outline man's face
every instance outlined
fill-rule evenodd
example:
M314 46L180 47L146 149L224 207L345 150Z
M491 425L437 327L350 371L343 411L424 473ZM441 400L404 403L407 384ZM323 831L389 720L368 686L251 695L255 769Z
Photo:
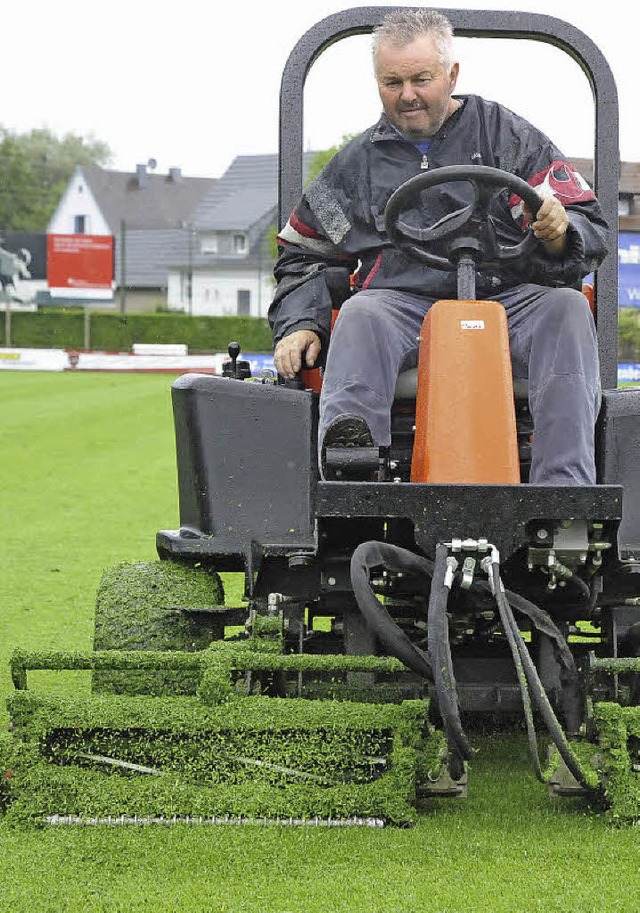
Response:
M419 140L433 136L457 107L451 96L457 80L458 64L454 63L450 71L446 71L442 65L434 42L430 35L421 35L408 45L399 46L386 42L380 44L375 61L375 73L383 108L392 124L408 139Z

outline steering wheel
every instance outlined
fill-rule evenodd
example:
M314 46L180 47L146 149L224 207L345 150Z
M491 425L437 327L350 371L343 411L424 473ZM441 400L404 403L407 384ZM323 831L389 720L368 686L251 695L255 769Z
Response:
M384 220L387 235L393 244L411 256L437 269L452 271L458 270L456 253L473 252L474 259L485 268L516 260L531 253L538 242L530 228L519 243L511 246L500 245L490 212L492 201L504 188L520 196L535 218L543 200L528 183L511 173L487 166L456 165L443 167L419 174L405 182L391 195L385 209ZM474 201L467 206L448 214L429 227L416 228L401 220L401 213L410 209L418 209L417 201L421 192L443 183L463 181L473 185ZM450 257L441 256L423 248L447 239L451 242Z

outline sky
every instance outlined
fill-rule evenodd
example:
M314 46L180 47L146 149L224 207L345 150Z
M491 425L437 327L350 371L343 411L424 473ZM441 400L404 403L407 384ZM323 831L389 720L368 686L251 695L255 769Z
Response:
M179 166L185 175L220 177L236 156L277 152L280 78L288 55L302 35L323 17L360 4L328 0L246 0L238 2L187 0L171 5L119 0L93 6L78 0L34 0L29 4L12 3L4 5L0 125L18 133L45 126L61 136L68 132L105 141L113 152L111 167L126 171L154 159L158 174ZM505 104L546 132L567 157L591 157L593 150L593 103L586 77L565 53L539 42L458 38L455 46L461 66L457 92L477 93ZM368 36L343 39L326 51L312 68L305 87L305 148L324 149L376 122L381 108L372 74ZM625 0L562 0L515 0L518 11L544 13L564 20L587 34L600 47L612 70L619 93L621 160L640 162L640 68L637 61L640 5ZM503 2L469 0L454 8L507 10ZM389 0L379 6L405 5Z

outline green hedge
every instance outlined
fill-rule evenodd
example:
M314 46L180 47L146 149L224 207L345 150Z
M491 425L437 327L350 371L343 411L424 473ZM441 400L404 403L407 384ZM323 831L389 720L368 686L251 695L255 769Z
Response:
M15 347L34 348L52 348L79 349L83 348L84 334L84 313L76 308L67 310L30 312L12 312L10 344ZM2 311L2 320L0 320L0 337L3 345L7 345L5 315Z
M640 308L619 308L619 331L618 335L619 343L618 347L619 351L619 362L625 362L636 363L640 362Z
M89 330L90 349L97 351L130 351L134 343L186 344L191 353L225 351L230 340L238 341L245 352L272 352L272 335L266 319L247 317L194 317L179 313L120 314L91 312ZM82 349L85 341L85 315L83 309L48 309L32 313L16 312L11 313L11 345L16 347ZM619 313L619 360L623 362L640 362L640 308L620 308ZM6 345L4 312L0 310L0 345Z
M235 340L248 352L272 352L272 335L266 319L250 317L193 317L183 314L166 313L132 314L127 315L95 312L89 314L89 334L90 348L95 351L129 351L134 343L185 344L191 353L225 351L229 342ZM82 309L49 309L31 313L15 312L11 314L11 345L16 347L82 349L85 341L85 315ZM4 312L0 312L0 344L6 345Z

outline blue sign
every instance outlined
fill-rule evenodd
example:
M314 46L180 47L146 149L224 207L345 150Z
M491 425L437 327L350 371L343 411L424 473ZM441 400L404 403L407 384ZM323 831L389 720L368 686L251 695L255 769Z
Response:
M249 361L252 374L252 376L259 376L263 370L270 370L276 373L273 355L248 353L242 353L241 358L243 360Z
M618 244L619 274L619 284L618 301L619 307L640 307L640 233L620 232Z
M618 366L618 382L631 382L636 383L640 382L640 364L624 363L620 363Z

